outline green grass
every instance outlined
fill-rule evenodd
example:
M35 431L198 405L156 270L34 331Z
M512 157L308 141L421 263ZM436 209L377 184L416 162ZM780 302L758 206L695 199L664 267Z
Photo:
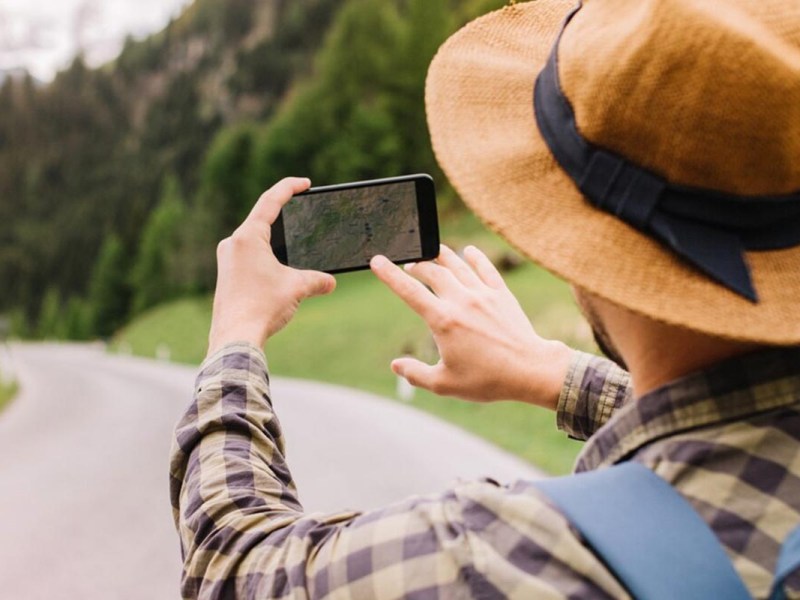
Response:
M212 306L211 297L183 299L157 307L135 320L116 335L111 345L115 351L150 357L156 357L159 347L164 345L170 349L170 359L178 362L192 364L199 364L205 355Z
M266 350L272 372L276 375L318 380L355 387L390 397L396 394L396 379L388 367L392 359L411 350L423 360L435 361L435 348L423 322L368 272L340 276L337 290L332 296L306 301L288 327L268 342ZM580 445L556 430L554 415L548 411L515 403L476 404L441 398L419 390L410 404L466 428L552 473L568 472ZM196 364L204 358L211 307L210 298L183 299L150 312L119 333L114 346L145 356L155 356L159 345L166 344L174 361ZM541 334L558 338L577 346L590 347L590 335L571 299L567 286L541 269L527 264L507 274L507 281ZM470 241L495 255L508 249L503 243L466 217L447 230L446 241L457 247Z
M16 395L18 391L18 385L15 381L9 382L0 379L0 413L7 406Z

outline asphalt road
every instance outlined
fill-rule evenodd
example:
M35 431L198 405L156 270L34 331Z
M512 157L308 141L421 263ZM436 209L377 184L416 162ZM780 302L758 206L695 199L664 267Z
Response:
M168 500L167 467L172 428L190 400L195 369L139 359L106 355L101 349L84 346L24 345L12 347L11 357L0 357L0 366L16 371L23 391L0 417L0 598L18 600L57 599L169 599L178 597L179 549ZM489 475L502 481L538 475L525 463L449 425L403 405L347 389L302 381L274 380L271 390L288 440L287 455L306 509L313 511L376 507L414 494L441 491L457 479Z

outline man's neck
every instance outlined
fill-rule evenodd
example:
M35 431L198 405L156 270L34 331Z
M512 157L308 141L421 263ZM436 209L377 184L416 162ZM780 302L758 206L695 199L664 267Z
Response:
M752 352L762 347L756 344L719 338L653 320L599 299L593 299L592 303L597 314L602 318L603 324L618 350L626 362L632 377L635 397L640 397L679 378L694 372L705 369L728 358Z
M634 385L635 396L640 397L677 379L712 366L729 358L755 351L760 347L754 344L726 340L710 337L683 329L664 325L651 331L652 335L643 335L631 344L630 357L626 356Z

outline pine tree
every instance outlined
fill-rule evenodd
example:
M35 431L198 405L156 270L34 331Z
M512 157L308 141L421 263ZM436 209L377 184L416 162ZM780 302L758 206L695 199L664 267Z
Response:
M425 104L425 82L429 65L440 46L454 30L456 25L448 0L408 0L398 51L392 55L390 70L394 75L389 85L391 108L403 149L401 171L406 172L427 171L443 182L444 178L440 171L432 150L424 108Z
M61 296L59 290L54 287L50 287L45 294L41 305L38 322L37 331L39 339L64 339L64 324L62 320L62 313Z
M182 290L170 276L168 266L169 258L176 252L179 242L179 228L186 215L186 209L177 179L173 177L166 177L160 202L149 218L143 230L139 247L131 274L131 282L133 293L132 310L135 315L162 302L176 297Z
M251 174L252 153L255 134L254 127L249 124L233 126L221 132L214 141L206 158L203 171L203 190L204 198L217 212L222 232L229 234L246 217L257 197L257 191L253 185Z
M63 319L63 331L65 339L76 341L84 341L90 339L91 335L91 316L88 304L76 296L71 297L66 306Z
M93 269L90 282L88 304L90 327L92 333L103 338L109 337L123 324L128 312L130 297L125 250L121 241L117 235L112 234L105 240Z

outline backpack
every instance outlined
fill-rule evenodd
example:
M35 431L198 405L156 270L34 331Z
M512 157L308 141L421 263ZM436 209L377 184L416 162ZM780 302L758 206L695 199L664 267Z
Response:
M534 486L547 495L581 534L589 546L634 598L644 600L705 600L709 599L752 600L751 596L713 532L684 497L657 475L641 464L629 462L605 469L559 478L534 482ZM788 576L800 567L800 525L790 533L782 547L769 600L785 600L784 584Z

